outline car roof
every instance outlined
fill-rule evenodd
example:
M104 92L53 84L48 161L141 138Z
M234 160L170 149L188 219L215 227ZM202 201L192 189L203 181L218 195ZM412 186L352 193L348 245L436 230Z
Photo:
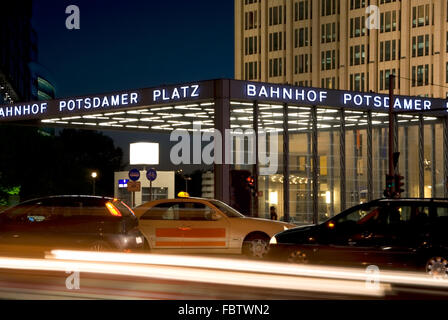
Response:
M448 203L448 199L446 198L404 198L394 199L390 199L384 198L386 199L382 199L374 200L374 202L419 202L430 203L437 202L444 203Z
M59 195L55 196L51 196L39 198L31 199L21 203L27 203L37 201L49 200L54 199L72 199L76 198L83 199L90 199L103 200L112 201L115 199L108 197L97 196L85 195Z

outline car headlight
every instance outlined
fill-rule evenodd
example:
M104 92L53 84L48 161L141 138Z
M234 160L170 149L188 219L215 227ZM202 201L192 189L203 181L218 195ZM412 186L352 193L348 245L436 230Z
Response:
M270 240L270 244L274 244L273 245L277 244L277 240L275 236L273 236Z

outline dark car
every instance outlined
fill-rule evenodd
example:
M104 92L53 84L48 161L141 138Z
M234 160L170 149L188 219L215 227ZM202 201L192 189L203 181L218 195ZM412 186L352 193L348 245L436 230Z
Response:
M110 198L87 196L57 196L28 201L6 210L0 214L0 250L10 247L25 249L35 247L49 249L83 249L99 251L136 251L143 248L145 239L138 229L138 220L131 209L122 201Z
M270 250L271 259L300 263L305 263L339 265L375 265L385 268L396 268L410 270L426 270L429 274L447 277L448 266L448 199L382 199L359 205L345 211L322 224L313 226L306 226L288 230L276 235L271 239Z

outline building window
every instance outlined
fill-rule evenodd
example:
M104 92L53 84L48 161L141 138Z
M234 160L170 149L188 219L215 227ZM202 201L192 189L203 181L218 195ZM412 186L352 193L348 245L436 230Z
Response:
M425 65L413 66L412 69L412 87L419 86L424 86L429 85L429 65L427 64Z
M355 18L351 18L350 21L350 38L358 37L367 35L366 34L365 19L364 17L359 17Z
M357 65L365 64L365 60L366 54L365 45L357 45L359 46L354 46L350 47L350 66Z
M423 5L417 6L412 8L412 26L413 28L425 26L425 25L428 26L429 24L430 7L429 4L425 4L427 5Z
M379 77L380 85L380 90L389 90L389 84L390 82L389 77L392 73L392 75L396 75L396 69L389 69L387 70L381 70L380 73L380 79ZM394 80L394 85L396 88L396 77Z
M307 47L308 45L308 41L309 37L308 28L306 27L306 28L295 29L295 48L302 47Z
M356 9L363 8L366 6L366 0L350 0L350 9L352 10Z
M309 19L308 18L308 1L310 0L306 0L304 1L300 1L295 3L295 21L300 21Z
M286 66L283 62L283 58L275 58L269 60L269 76L271 77L275 77L282 76L283 73L282 72L284 67L286 70Z
M255 29L258 27L257 22L257 11L252 11L250 12L246 12L245 15L245 30L248 30Z
M339 2L340 0L321 0L321 15L323 16L327 16L336 14L336 3L337 1ZM338 3L338 7L339 9L339 5Z
M286 11L285 7L281 6L275 6L277 7L273 7L269 8L269 24L270 26L279 25L285 23L286 23Z
M168 188L152 188L152 200L151 197L150 192L150 188L147 188L143 187L142 190L142 202L145 203L151 201L168 199Z
M301 55L295 56L295 74L299 74L308 73L310 64L309 57L309 55L307 54L303 54Z
M248 55L257 54L258 48L258 37L256 36L252 37L246 37L245 40L245 55Z
M380 33L395 31L397 30L397 15L396 11L388 11L390 12L385 12L381 13L380 18Z
M247 62L249 63L245 63L245 79L248 80L257 80L258 78L258 66L257 68L258 63L256 62Z
M281 32L276 32L274 33L270 33L269 36L269 51L271 52L276 51L283 50L283 33Z
M329 70L336 69L336 51L334 50L331 50L327 51L322 51L321 54L321 70Z
M446 83L448 83L448 61L446 64Z
M354 74L350 74L350 90L355 91L365 91L365 73L358 73Z

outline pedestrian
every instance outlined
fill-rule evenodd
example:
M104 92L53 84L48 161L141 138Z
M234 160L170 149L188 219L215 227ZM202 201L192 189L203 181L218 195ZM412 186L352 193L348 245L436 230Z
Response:
M277 209L273 206L271 207L270 208L270 212L271 220L275 220L274 221L278 220L278 216L276 210Z

